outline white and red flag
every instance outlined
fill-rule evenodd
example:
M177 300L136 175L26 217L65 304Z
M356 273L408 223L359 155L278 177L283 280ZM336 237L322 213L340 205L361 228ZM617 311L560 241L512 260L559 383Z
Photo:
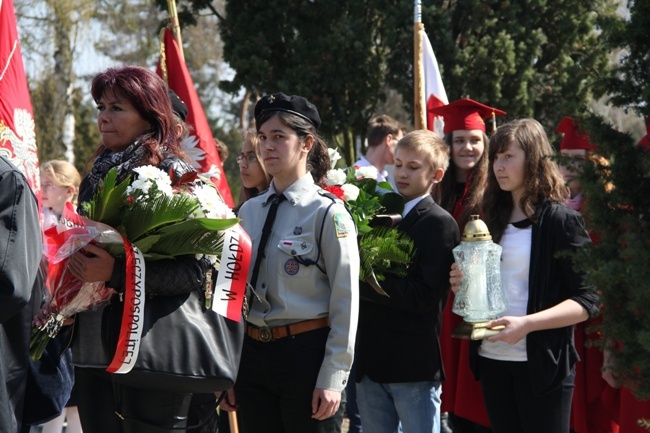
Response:
M425 98L427 113L427 129L437 132L443 136L443 128L444 124L442 118L429 112L430 109L439 107L448 104L448 98L445 90L435 54L426 32L422 30L422 46L423 58Z
M24 173L33 191L38 195L39 189L39 166L35 136L35 126L30 98L17 29L13 0L0 0L0 153L10 161Z
M188 113L186 121L193 129L183 144L183 150L192 160L193 165L199 172L213 181L224 200L229 207L234 207L234 203L220 157L217 150L217 146L191 76L177 44L170 30L165 27L161 50L161 57L158 64L157 74L167 81L168 85L188 107Z

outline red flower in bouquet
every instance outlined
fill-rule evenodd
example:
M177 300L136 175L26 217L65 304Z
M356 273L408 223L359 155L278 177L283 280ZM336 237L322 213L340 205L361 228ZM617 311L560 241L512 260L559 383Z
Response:
M343 189L339 186L334 185L332 186L325 185L323 188L324 189L338 197L340 199L345 201L345 193Z

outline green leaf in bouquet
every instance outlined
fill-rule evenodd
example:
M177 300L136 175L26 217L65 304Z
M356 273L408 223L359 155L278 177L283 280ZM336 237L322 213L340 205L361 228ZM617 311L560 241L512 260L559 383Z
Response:
M382 181L377 183L376 189L380 191L393 192L394 192L392 185L388 182L386 181ZM381 194L381 192L378 193Z
M122 208L125 192L130 182L130 177L128 177L120 183L116 185L117 177L117 169L112 167L102 181L96 193L90 201L82 204L85 215L92 220L104 223L113 227L120 226L120 212Z
M148 254L170 255L197 254L220 254L223 243L223 235L225 230L233 226L239 222L239 218L225 219L219 219L200 218L187 220L162 227L155 233L161 238L148 250Z
M143 254L148 254L152 246L159 242L160 238L160 234L151 234L142 238L134 243Z
M377 281L381 281L385 279L384 273L390 272L401 277L406 276L406 270L404 266L398 266L410 263L414 252L414 248L413 241L404 233L392 228L384 227L377 227L360 237L359 243L360 259L361 263L360 270L360 279L364 280L374 273Z
M123 216L123 224L126 229L127 238L133 242L136 242L144 236L164 226L186 220L199 206L198 200L193 196L186 194L175 194L172 196L161 196L148 201L136 204L129 208L125 208Z
M357 227L358 236L362 236L365 235L371 231L372 229L369 225L367 220L363 220L361 221L355 221L355 223Z

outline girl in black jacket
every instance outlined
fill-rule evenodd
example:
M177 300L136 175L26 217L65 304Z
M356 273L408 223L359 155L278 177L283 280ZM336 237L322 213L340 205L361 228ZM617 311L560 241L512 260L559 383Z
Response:
M575 272L568 252L591 243L582 218L577 212L563 205L568 192L556 163L550 158L553 150L541 125L533 119L522 119L500 126L491 140L489 154L490 169L483 207L486 222L494 240L503 247L501 267L502 283L510 305L502 317L491 322L490 327L502 325L506 328L495 336L474 344L470 353L472 369L481 382L491 423L495 433L548 433L568 433L574 377L574 366L578 359L573 343L573 325L598 314L598 297L590 287L584 286L582 275ZM459 289L462 275L454 266L450 280L454 289Z

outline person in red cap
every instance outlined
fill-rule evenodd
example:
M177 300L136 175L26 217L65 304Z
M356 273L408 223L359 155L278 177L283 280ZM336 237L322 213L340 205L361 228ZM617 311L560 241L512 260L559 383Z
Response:
M576 365L576 373L574 394L572 403L571 420L571 430L576 433L614 433L618 431L618 426L613 418L615 409L611 406L618 398L616 390L609 386L601 377L601 368L603 364L603 355L600 349L585 342L599 337L595 334L587 331L594 325L593 320L589 321L577 324L574 332L575 344L580 360ZM560 165L561 172L570 191L570 196L564 204L579 212L584 212L584 198L579 178L581 165L587 162L598 163L607 163L604 159L596 153L597 145L592 144L586 132L580 129L578 124L573 118L565 116L555 130L564 134L560 146L560 154L564 157ZM597 242L597 236L590 233L593 242Z
M591 144L587 134L579 128L577 122L570 117L566 116L562 120L556 129L556 131L564 134L560 146L560 154L564 157L560 167L564 178L570 190L570 198L566 204L570 207L580 212L583 206L583 199L579 178L579 166L586 160L594 157L593 152L598 146Z
M453 215L462 231L471 214L480 214L480 205L487 180L488 159L487 155L488 139L484 119L507 113L469 99L460 99L447 105L430 110L431 113L442 116L444 120L444 140L450 147L450 164L440 184L435 187L434 196L439 204ZM467 432L478 433L490 432L490 425L485 406L480 385L474 378L469 367L468 359L469 341L452 338L452 333L462 322L461 317L452 313L453 293L446 305L443 315L441 342L446 379L443 383L442 404L442 411L448 413L448 422L455 433Z

